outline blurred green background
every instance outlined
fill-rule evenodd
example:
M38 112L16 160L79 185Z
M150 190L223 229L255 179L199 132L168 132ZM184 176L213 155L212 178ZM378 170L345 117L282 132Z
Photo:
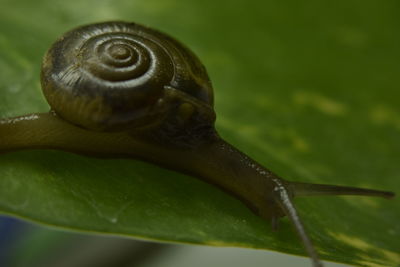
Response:
M39 77L41 58L52 42L65 31L83 24L115 19L139 22L166 32L184 43L198 55L208 70L215 89L215 108L218 115L216 127L224 138L264 165L288 180L367 187L397 191L399 187L400 114L398 85L400 81L398 73L400 58L399 46L400 2L387 0L373 1L255 1L113 0L88 1L30 0L0 1L0 117L47 111L48 107L40 91ZM296 254L305 254L288 220L283 220L280 232L273 233L268 224L252 214L244 205L211 186L189 177L134 160L108 161L88 158L55 151L27 151L0 156L0 208L2 212L66 229L107 233L166 241L228 246L264 248ZM300 213L321 256L325 259L365 266L396 266L400 261L400 201L350 197L319 197L296 200Z

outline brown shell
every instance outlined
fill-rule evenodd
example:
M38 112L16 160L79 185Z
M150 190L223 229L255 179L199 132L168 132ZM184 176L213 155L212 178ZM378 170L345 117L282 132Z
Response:
M135 127L152 123L152 119L165 110L157 110L157 105L165 104L163 100L165 88L172 88L184 92L187 96L213 108L213 96L212 87L205 69L198 59L190 50L174 39L162 33L134 23L118 22L106 22L76 28L60 37L47 52L43 60L41 78L42 86L45 96L51 107L59 116L79 126L93 130L113 130L125 127Z

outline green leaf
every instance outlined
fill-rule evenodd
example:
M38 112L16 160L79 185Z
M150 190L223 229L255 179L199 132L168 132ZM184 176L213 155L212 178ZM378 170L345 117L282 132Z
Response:
M149 25L172 35L193 49L207 67L215 88L216 108L218 116L216 127L222 136L255 159L288 180L367 187L397 191L399 187L400 115L399 98L400 27L399 4L395 1L335 1L331 3L315 1L216 1L212 0L80 1L27 0L15 1L1 0L0 19L0 116L5 117L49 110L41 93L39 78L41 59L45 51L58 36L77 25L114 19L132 21ZM253 214L238 200L197 179L136 160L100 160L57 151L25 151L0 155L0 210L4 213L67 229L111 234L146 239L223 246L262 248L304 255L302 246L287 219L283 219L280 231L272 232L269 224ZM400 261L400 202L398 198L392 201L363 197L315 197L296 199L299 211L318 250L324 259L364 266L396 266Z

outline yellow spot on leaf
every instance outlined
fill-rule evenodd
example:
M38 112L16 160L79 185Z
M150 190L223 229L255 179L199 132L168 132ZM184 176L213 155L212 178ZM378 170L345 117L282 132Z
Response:
M375 209L380 207L379 202L371 198L363 197L365 198L359 198L357 201L362 204L365 204L363 205L370 207L368 208L373 208Z
M231 242L226 242L219 240L209 240L204 243L211 246L224 247L239 247L248 248L252 248L252 245L250 244L246 244Z
M375 267L383 267L386 265L383 265L379 264L366 261L357 261L357 262L360 266Z
M336 238L337 239L352 246L362 250L371 248L371 245L369 244L365 241L356 237L352 237L348 235L337 233L339 234L334 234Z
M374 107L373 107L370 112L370 117L373 123L377 124L378 125L386 125L393 126L399 129L400 129L400 114L398 113L394 110L389 107L383 106L384 105L379 105Z
M302 137L297 134L293 132L290 132L289 137L292 142L294 149L300 152L308 152L309 150L309 145Z
M358 249L363 252L362 255L363 258L371 258L371 262L375 260L369 256L378 253L383 255L383 258L386 258L388 262L400 263L400 253L398 253L391 251L379 248L376 247L357 237L347 235L347 234L336 233L330 232L329 234L338 240ZM384 266L375 263L371 263L367 261L359 261L360 265L373 266Z
M293 94L293 100L296 104L304 106L309 106L314 108L326 114L334 116L342 116L346 114L348 108L345 105L334 100L316 93L303 91L299 91Z

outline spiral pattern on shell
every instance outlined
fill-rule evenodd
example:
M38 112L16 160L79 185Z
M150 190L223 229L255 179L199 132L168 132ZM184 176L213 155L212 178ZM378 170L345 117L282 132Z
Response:
M43 60L41 81L44 93L52 109L60 116L79 126L94 130L112 130L127 126L131 127L145 125L157 112L157 104L163 99L165 87L170 87L185 92L188 96L213 106L212 88L205 69L195 55L177 41L162 33L134 23L118 22L107 22L84 26L68 32L58 39L47 52Z

